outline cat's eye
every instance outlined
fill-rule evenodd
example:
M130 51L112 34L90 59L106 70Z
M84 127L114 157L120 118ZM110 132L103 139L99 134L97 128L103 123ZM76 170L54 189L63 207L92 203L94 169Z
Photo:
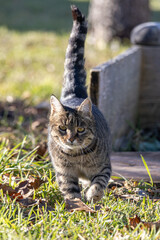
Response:
M85 130L86 129L82 127L78 127L77 130L78 133L83 133Z
M59 129L64 132L67 130L67 127L62 125L61 126L60 124Z

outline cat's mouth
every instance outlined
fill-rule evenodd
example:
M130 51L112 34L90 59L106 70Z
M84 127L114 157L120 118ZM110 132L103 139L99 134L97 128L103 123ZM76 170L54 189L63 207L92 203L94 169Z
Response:
M69 143L69 142L65 144L65 146L71 149L80 148L79 143L78 145L76 141L76 143L74 142Z
M68 142L64 143L61 141L60 140L61 147L66 150L76 150L80 149L80 144L77 143L77 141L72 142Z

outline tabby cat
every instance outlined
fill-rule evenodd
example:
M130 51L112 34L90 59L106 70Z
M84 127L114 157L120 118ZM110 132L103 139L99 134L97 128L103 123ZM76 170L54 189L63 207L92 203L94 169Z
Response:
M76 6L71 6L73 21L73 26L69 41L68 47L66 53L64 78L64 82L60 102L55 96L51 96L51 113L50 115L48 133L49 133L48 142L49 151L56 173L56 177L60 190L64 196L64 198L81 198L79 183L79 178L90 180L90 184L86 194L86 199L89 201L93 200L95 202L101 199L107 186L111 174L110 153L110 133L106 122L101 112L93 105L88 97L85 85L86 81L86 73L84 67L84 44L87 32L87 23L84 17Z

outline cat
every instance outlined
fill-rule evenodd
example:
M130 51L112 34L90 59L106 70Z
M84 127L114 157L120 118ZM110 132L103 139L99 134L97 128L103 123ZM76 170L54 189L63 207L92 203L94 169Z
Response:
M109 180L111 173L110 153L111 147L110 132L107 123L102 114L95 105L92 104L90 99L87 94L86 81L86 72L84 66L84 45L87 32L87 23L84 16L76 6L72 5L71 7L73 19L73 25L66 53L64 77L64 81L60 101L52 94L50 102L51 107L51 111L49 119L48 138L48 146L50 155L56 174L56 178L61 192L65 199L81 198L79 183L79 178L90 180L90 185L86 193L86 200L95 202L100 200L103 196Z

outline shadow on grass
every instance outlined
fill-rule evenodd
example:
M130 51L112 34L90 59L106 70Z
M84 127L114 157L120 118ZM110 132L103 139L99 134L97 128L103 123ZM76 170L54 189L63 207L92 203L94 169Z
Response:
M70 5L74 4L77 5L86 16L88 11L89 0L75 0L77 1L71 0L12 0L8 1L4 0L0 0L0 26L4 26L11 30L26 31L32 30L43 31L53 31L59 34L69 32L71 28L72 24L70 8Z

